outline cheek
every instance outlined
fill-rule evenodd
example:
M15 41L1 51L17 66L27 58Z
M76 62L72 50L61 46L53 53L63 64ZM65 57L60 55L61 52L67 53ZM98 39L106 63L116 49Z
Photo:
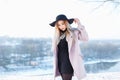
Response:
M59 26L60 29L64 28L64 26Z
M59 26L57 27L60 29L63 27Z
M66 29L67 28L64 24L64 29Z

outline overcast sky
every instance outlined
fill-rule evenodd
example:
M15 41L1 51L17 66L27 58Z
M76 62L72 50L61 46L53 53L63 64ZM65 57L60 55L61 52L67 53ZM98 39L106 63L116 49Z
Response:
M52 38L54 33L54 28L50 26L49 27L49 23L53 22L58 14L64 14L69 18L79 18L81 22L85 27L90 39L120 39L120 10L113 10L113 6L112 4L106 3L105 6L99 8L94 11L94 8L99 4L95 3L91 4L91 3L80 2L79 0L0 0L0 36L20 37L28 37L33 38L48 37ZM70 26L76 27L75 23Z

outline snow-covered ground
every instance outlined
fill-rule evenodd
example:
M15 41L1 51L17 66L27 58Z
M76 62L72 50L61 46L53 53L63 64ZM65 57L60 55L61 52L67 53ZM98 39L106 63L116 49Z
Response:
M117 72L115 71L120 71L120 62L118 62L115 66L111 67L108 71L112 72L111 71Z
M0 80L53 80L53 76L51 75L44 75L46 76L42 75L44 76L38 75L3 75L5 76L0 76ZM82 80L120 80L120 72L104 72L106 73L101 73L91 74L87 74L87 77ZM57 77L56 80L62 80L61 77ZM72 77L74 78L71 80L77 80L76 77Z
M0 71L0 80L53 80L53 75L52 71L53 73L52 69L44 69L46 70L40 69L33 69L29 70L24 70L20 71L16 72L18 71L10 72L5 72L1 73ZM120 72L119 65L120 67L120 62L117 62L119 63L115 65L109 69L105 71L102 71L98 73L89 73L86 75L88 76L83 79L84 80L120 80ZM56 80L62 80L61 77L57 77ZM74 76L72 80L77 80L76 76Z
M51 65L52 65L51 62L52 64L52 59L48 59L50 58L46 59L44 59L46 60L42 62L47 64L42 65L43 67L42 69L40 66L35 68L30 68L29 66L27 67L22 66L20 67L19 65L19 68L17 68L18 66L17 67L13 65L14 66L9 66L9 68L13 68L16 70L10 71L5 71L1 66L0 69L0 80L53 80L53 72L52 68L53 69ZM100 60L96 61L98 60L91 61L84 63L90 65L103 62L107 62L105 63L107 66L107 63L111 63L112 65L112 61L113 62L117 63L113 65L109 68L107 69L100 70L99 73L88 73L86 78L82 79L85 80L120 80L120 59L115 59L117 60L104 60L98 61ZM57 77L56 80L62 80L61 77ZM76 76L74 76L72 80L77 80ZM94 67L90 68L93 69L94 69ZM102 66L105 67L105 65ZM50 61L47 61L48 60ZM109 67L109 64L108 65Z

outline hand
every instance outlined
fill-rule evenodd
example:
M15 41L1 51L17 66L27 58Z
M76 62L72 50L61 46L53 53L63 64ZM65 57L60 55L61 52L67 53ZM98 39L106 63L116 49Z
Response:
M79 29L81 29L81 30L85 27L79 22L81 21L77 18L74 18L74 22L77 24L78 24Z
M78 18L74 18L74 22L79 25L80 25L80 20Z

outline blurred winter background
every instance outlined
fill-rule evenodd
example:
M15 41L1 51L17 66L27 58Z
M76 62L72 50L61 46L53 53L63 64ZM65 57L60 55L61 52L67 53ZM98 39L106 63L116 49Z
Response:
M80 47L82 52L84 56L85 66L87 73L116 72L120 72L120 18L120 1L118 0L58 0L6 0L0 0L0 76L9 75L41 75L53 75L53 53L51 50L51 43L54 32L54 28L48 25L53 21L54 21L56 16L61 13L66 14L68 18L71 18L76 17L80 19L81 23L85 26L89 36L89 41L85 43L81 41L80 42ZM76 24L72 24L73 27L76 27Z

